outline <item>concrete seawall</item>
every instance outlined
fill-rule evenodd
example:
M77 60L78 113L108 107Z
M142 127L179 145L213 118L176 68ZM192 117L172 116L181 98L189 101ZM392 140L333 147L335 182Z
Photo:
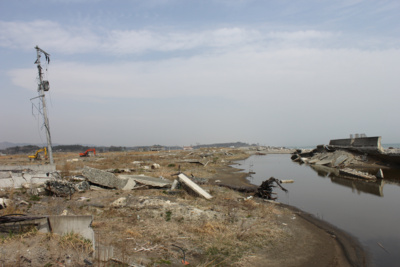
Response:
M381 138L382 137L379 136L375 137L366 137L354 138L340 139L330 140L330 141L329 145L335 147L346 148L350 149L352 148L354 149L364 151L362 150L369 151L376 151L383 152L383 150L381 144Z

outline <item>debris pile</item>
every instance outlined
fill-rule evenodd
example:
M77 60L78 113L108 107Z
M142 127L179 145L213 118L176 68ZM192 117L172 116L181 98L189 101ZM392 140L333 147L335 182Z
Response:
M354 170L359 166L368 161L368 154L356 154L352 153L342 150L333 150L326 146L319 146L313 150L298 150L293 154L291 158L292 160L301 164L307 164L317 171L323 171L327 173L332 173L337 176L341 175L345 177L354 178L373 180L377 178L383 178L381 170L378 173L378 175L372 175L368 173Z

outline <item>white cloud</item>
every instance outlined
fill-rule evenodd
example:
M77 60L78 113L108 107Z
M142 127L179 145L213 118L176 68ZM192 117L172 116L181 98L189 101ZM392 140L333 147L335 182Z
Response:
M97 48L100 39L94 33L89 31L83 27L63 27L56 23L51 21L39 20L29 22L8 22L0 21L0 46L10 48L30 50L36 45L40 44L50 50L64 53L87 52Z
M342 101L352 102L362 93L364 102L371 103L383 93L391 95L390 102L400 97L397 89L400 79L395 70L400 68L400 50L373 51L345 50L289 49L258 51L238 50L223 54L179 59L171 59L155 62L128 62L93 65L74 62L68 63L56 63L51 66L51 88L58 94L71 97L116 98L164 98L184 96L227 97L245 101L263 102L265 100L281 100L292 104L298 101L327 101L328 98L338 100L345 95ZM34 84L36 72L32 69L17 69L9 72L14 84L32 90L36 90Z
M112 30L108 31L91 29L84 26L63 26L51 21L37 20L30 22L10 22L0 21L0 46L10 48L28 50L40 43L41 47L46 47L46 51L50 51L63 54L84 53L109 53L117 55L142 54L154 51L167 52L203 49L222 49L227 50L240 47L275 44L280 45L286 42L291 45L310 45L313 40L328 40L337 37L336 33L314 31L280 32L262 32L258 30L238 27L228 27L192 32L165 31L161 29L155 30Z

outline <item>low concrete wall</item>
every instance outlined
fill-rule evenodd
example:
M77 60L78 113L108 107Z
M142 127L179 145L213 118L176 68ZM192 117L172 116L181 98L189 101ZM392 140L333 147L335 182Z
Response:
M83 237L91 241L92 241L93 247L95 247L95 243L94 232L91 226L94 216L90 215L74 216L54 216L50 215L48 218L50 223L51 231L54 233L61 235L67 234L72 232L80 234Z
M336 146L351 146L354 139L347 138L349 139L342 139L330 140L330 141L329 145Z
M366 137L356 138L340 139L330 140L329 146L334 146L346 148L353 148L361 150L374 150L383 151L381 144L381 138L382 137L379 136L375 137Z
M380 136L378 137L371 137L355 138L353 143L352 146L355 147L371 147L375 148L382 149L381 144L381 138Z
M43 165L0 165L0 171L21 171L28 170L42 172L55 172L56 170L56 165L54 164L47 164Z

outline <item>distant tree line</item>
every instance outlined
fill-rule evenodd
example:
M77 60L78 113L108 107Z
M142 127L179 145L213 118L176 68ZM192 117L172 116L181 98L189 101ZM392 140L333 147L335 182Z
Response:
M99 152L105 152L109 151L113 152L124 151L127 149L124 147L119 146L103 147L90 146L76 145L58 145L52 147L54 153L55 152L73 152L82 153L86 151L87 149L94 148ZM1 150L0 151L1 153L9 155L18 154L33 154L38 150L42 148L44 148L34 145L27 145L25 146L19 146L11 147Z
M231 143L223 143L209 144L205 144L203 145L199 144L195 146L193 146L194 149L206 147L236 147L234 148L242 147L246 147L250 146L249 144L241 142L233 142Z
M177 146L163 146L159 145L147 146L127 147L117 146L112 146L108 147L104 146L85 146L76 144L74 145L57 145L52 147L53 152L76 152L80 153L84 152L88 149L95 148L97 152L115 152L131 150L141 150L145 151L158 150L178 150L184 148ZM9 155L18 154L32 154L44 147L40 147L36 145L26 145L24 146L19 146L9 147L0 151L1 153ZM223 143L209 144L199 145L193 146L194 149L206 147L239 147L256 146L241 142L233 142L231 143Z

